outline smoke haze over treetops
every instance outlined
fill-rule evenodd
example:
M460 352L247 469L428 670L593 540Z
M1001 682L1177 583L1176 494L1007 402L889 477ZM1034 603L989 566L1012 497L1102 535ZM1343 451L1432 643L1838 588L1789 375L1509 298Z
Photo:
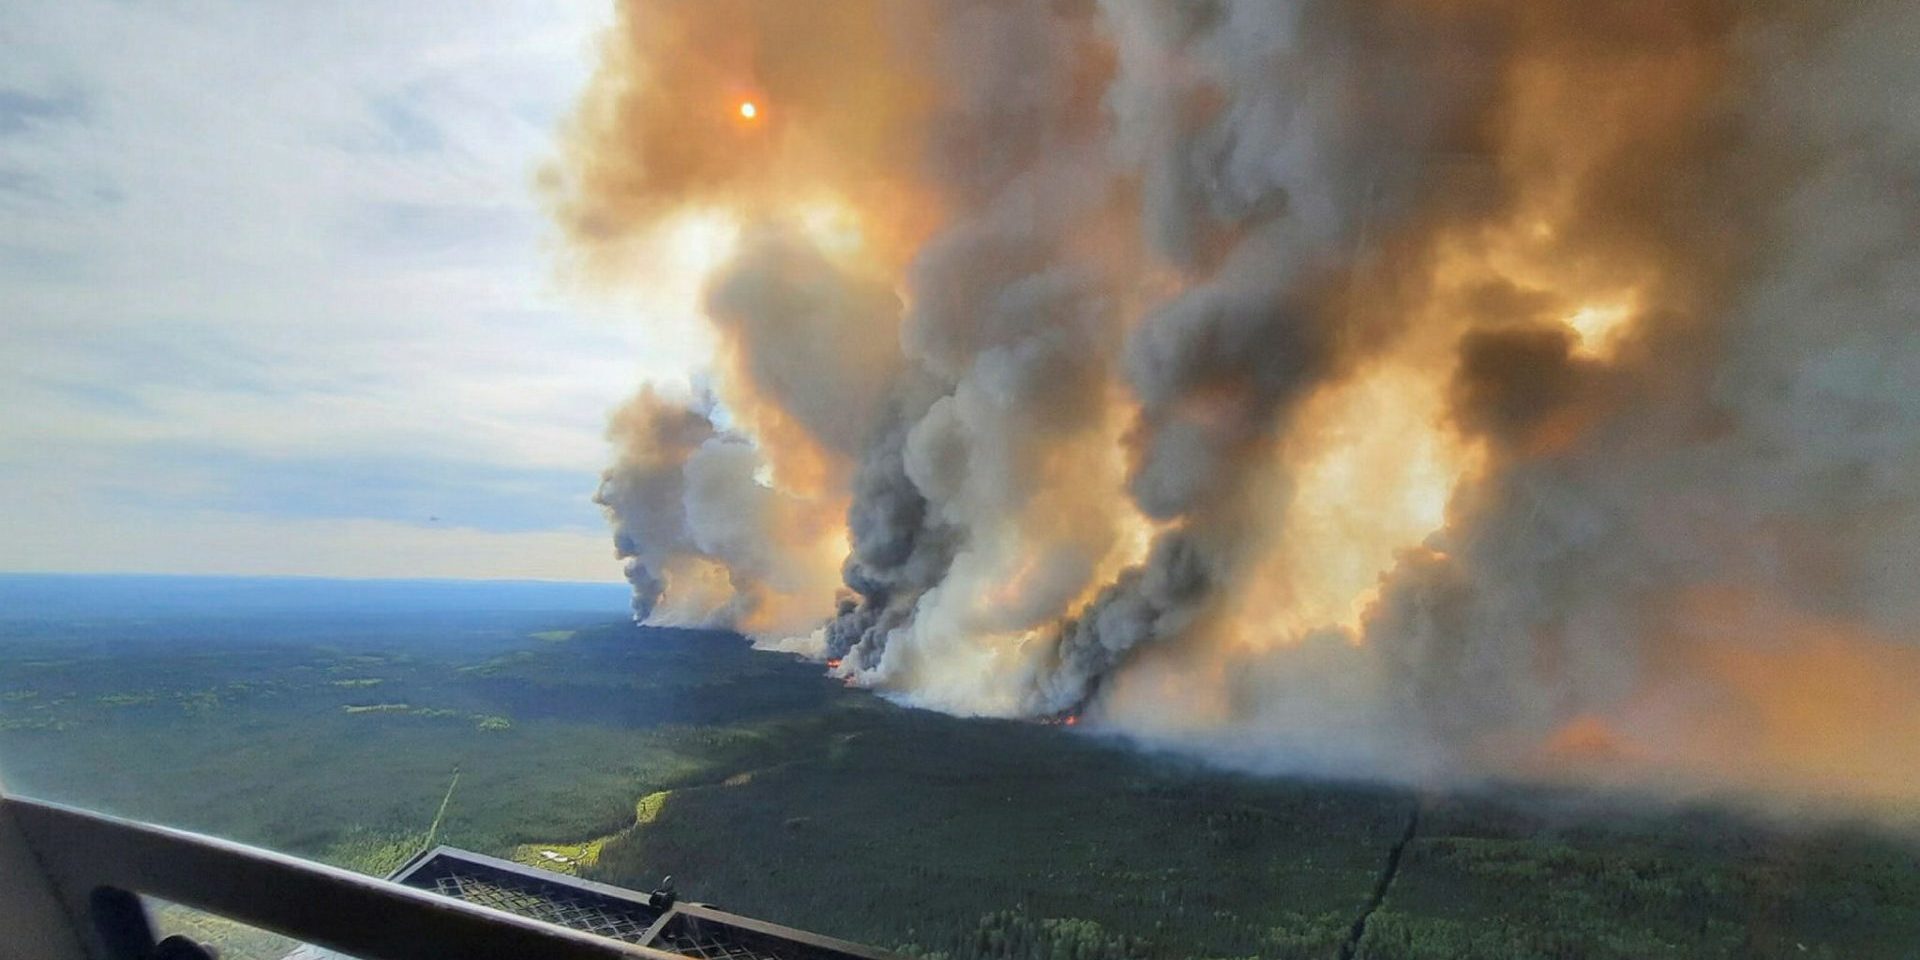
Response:
M1067 717L1245 766L1435 782L1504 775L1901 801L1920 795L1920 120L1920 7L1897 0L1250 0L1246 2L628 0L543 186L567 239L567 281L605 294L695 298L720 348L698 397L645 389L612 422L618 457L600 489L642 618L733 626L913 704L965 714Z

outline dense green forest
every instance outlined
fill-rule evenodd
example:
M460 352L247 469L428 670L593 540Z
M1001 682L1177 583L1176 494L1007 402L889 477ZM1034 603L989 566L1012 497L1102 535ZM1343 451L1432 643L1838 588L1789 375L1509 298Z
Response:
M733 634L642 628L583 610L383 611L0 617L0 770L9 790L228 836L383 874L421 845L457 767L460 777L435 840L645 889L670 872L684 896L808 929L945 960L1227 957L1413 958L1910 957L1920 953L1920 858L1906 839L1841 824L1785 828L1716 809L1655 810L1508 790L1442 797L1366 785L1248 777L1143 752L1086 729L954 718L906 709L827 679L816 665L753 650ZM228 957L274 956L278 941L228 936Z

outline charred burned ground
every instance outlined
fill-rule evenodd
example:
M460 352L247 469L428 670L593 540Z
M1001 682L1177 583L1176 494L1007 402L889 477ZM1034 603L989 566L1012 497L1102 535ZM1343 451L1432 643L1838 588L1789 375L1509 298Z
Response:
M819 666L753 650L731 633L645 629L580 610L170 613L136 617L79 610L0 622L0 767L11 790L232 836L378 874L421 843L457 766L461 774L437 839L644 889L671 873L684 896L822 932L929 956L1093 959L1109 957L1905 957L1920 937L1920 856L1896 835L1838 824L1784 828L1714 807L1651 808L1515 789L1441 797L1361 784L1246 777L1135 749L1081 727L966 719L906 709L822 676Z

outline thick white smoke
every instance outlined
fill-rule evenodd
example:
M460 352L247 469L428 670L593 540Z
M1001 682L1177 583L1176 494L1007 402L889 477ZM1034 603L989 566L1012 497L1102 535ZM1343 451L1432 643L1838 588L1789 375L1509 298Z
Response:
M721 622L819 654L850 680L955 713L1069 715L1252 766L1428 780L1517 775L1910 798L1920 787L1920 408L1909 387L1920 380L1920 121L1919 10L1900 2L1341 0L863 3L803 17L776 0L632 1L553 177L556 211L592 274L617 283L632 242L687 210L726 211L742 226L737 254L709 280L706 306L722 345L712 404L695 408L644 394L613 425L621 456L601 487L642 615Z

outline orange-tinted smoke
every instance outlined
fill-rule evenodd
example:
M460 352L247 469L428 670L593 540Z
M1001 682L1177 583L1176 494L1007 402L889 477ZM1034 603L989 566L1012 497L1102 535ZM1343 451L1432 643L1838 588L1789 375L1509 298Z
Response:
M810 5L770 0L628 0L618 4L616 24L601 41L600 63L563 137L561 156L542 176L556 219L593 277L619 276L624 243L643 236L677 209L719 207L747 220L793 215L796 208L825 203L855 208L872 249L897 259L910 250L933 213L916 184L927 93L903 39L919 35L925 17L917 5L861 0L836 5L829 16Z
M1765 356L1770 341L1822 349L1817 298L1761 323L1741 319L1817 237L1779 230L1781 220L1869 232L1874 218L1820 219L1847 190L1785 201L1826 169L1801 142L1817 133L1863 153L1887 128L1829 118L1779 127L1790 97L1768 86L1850 14L1845 5L1686 0L1391 0L1385 4L1101 5L1145 55L1088 55L1061 142L1085 146L1139 114L1170 113L1093 155L1127 158L1108 209L1061 247L1118 275L1098 341L1121 355L1161 308L1211 284L1255 320L1167 338L1138 375L1100 357L1100 414L1048 450L1029 449L1035 422L981 382L937 404L911 479L973 539L895 650L900 691L963 713L1032 709L1017 692L992 691L1146 553L1144 540L1178 525L1220 578L1193 610L1159 618L1099 686L1085 716L1245 764L1417 779L1513 774L1902 797L1917 796L1913 635L1867 616L1888 588L1834 584L1885 568L1855 544L1908 521L1915 507L1894 493L1867 507L1827 504L1798 453L1832 439L1759 430L1737 389L1792 403L1811 390L1837 405L1868 393L1844 362L1813 379ZM712 296L705 305L721 340L716 392L764 456L780 523L814 566L835 566L846 544L820 533L847 515L849 478L890 380L918 362L957 382L975 371L966 322L931 333L912 327L915 295L979 324L1022 275L915 291L909 267L943 229L985 218L986 199L938 180L940 83L917 57L937 28L931 6L865 0L821 8L782 0L627 2L548 183L557 218L590 277L618 282L637 243L683 210L718 211L749 235L771 230L807 249L745 272L759 281L806 263L766 304L900 301L890 309L779 312ZM1162 446L1172 467L1215 467L1143 520L1118 483L1168 436L1212 442ZM1248 351L1314 353L1308 372L1281 397ZM1756 620L1699 597L1750 595L1777 613ZM1352 43L1352 63L1314 61L1324 37ZM1055 580L1062 545L1093 582ZM1413 94L1432 95L1432 117L1395 112ZM1798 525L1805 542L1782 548L1767 527ZM781 605L800 612L827 577ZM846 343L789 366L803 346ZM1858 474L1884 469L1864 451Z

